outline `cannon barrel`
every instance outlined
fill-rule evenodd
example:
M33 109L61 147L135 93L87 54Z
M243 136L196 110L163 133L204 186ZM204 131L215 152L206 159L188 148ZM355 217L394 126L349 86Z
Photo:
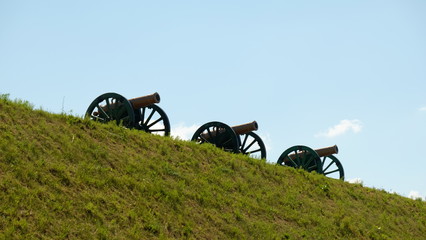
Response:
M320 157L328 156L333 154L337 154L338 153L338 149L337 145L332 146L319 149L315 149L315 150Z
M131 104L132 108L135 110L148 106L155 103L159 103L160 101L160 96L156 91L155 93L148 95L140 97L134 98L128 100ZM121 106L121 104L120 102L117 106L117 103L111 103L109 107L110 109L114 109ZM108 109L109 108L105 105L103 106L101 106L102 110L107 111ZM98 115L98 112L94 112L95 115Z
M234 132L239 135L240 135L254 131L256 131L258 129L258 125L256 121L254 121L252 122L235 126L230 127L234 130Z
M332 146L323 148L313 150L320 156L318 157L323 157L333 155L331 154L336 154L338 153L338 149L337 145ZM296 154L292 153L294 154L289 154L288 157L293 160Z
M152 94L136 98L129 99L129 101L132 105L133 109L140 109L140 108L148 106L152 104L159 103L160 101L160 95L156 92Z
M252 122L239 125L238 125L231 127L237 135L240 135L254 131L258 129L258 125L256 121L254 121ZM216 136L216 131L213 131L209 133L202 133L201 136L206 140L210 138L210 134L212 137ZM226 131L223 129L219 129L219 132L222 133L222 131Z

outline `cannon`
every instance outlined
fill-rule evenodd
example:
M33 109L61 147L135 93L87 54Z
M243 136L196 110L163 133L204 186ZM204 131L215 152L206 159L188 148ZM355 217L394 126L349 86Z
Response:
M166 114L156 103L160 103L160 95L156 93L149 95L136 98L128 99L119 94L110 92L103 94L96 98L89 106L86 112L86 116L93 120L105 123L108 122L113 121L128 128L133 128L147 132L167 136L170 134L170 123Z
M282 153L278 159L277 164L296 168L301 168L310 172L315 171L326 176L333 178L344 180L344 170L342 165L338 159L333 155L338 153L338 148L336 145L329 147L314 150L306 146L298 145L289 148Z
M213 121L205 124L198 128L192 137L191 141L194 141L201 144L204 143L210 143L229 152L246 154L252 157L266 159L266 148L261 138L252 131L258 130L258 125L256 121L231 127L221 122Z

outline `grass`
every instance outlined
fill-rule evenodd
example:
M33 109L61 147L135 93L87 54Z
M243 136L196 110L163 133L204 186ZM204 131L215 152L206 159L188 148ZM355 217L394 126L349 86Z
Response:
M426 234L426 203L354 184L327 178L321 175L269 164L264 161L250 158L246 156L226 153L210 145L200 145L190 142L147 134L141 131L125 129L111 124L102 124L63 114L54 114L35 109L30 103L18 100L10 100L6 94L0 97L0 239L423 239Z

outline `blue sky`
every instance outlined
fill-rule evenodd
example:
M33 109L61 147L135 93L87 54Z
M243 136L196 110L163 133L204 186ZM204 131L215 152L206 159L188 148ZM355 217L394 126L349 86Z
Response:
M232 126L256 120L259 125L258 133L267 145L269 162L274 163L282 152L293 145L305 145L315 149L336 144L340 151L337 156L344 165L347 180L360 179L364 185L398 193L405 196L426 197L426 94L426 1L181 1L0 1L0 93L8 93L11 97L31 101L36 107L56 113L65 112L82 117L93 99L105 92L115 92L129 98L141 96L157 92L161 95L160 107L164 109L172 123L172 134L188 140L199 126L209 121L220 121Z

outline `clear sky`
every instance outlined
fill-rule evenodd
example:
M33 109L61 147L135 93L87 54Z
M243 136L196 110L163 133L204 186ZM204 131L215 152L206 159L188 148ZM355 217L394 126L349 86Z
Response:
M112 1L12 1L0 0L0 93L31 102L38 108L57 113L64 112L82 117L92 100L105 92L116 92L128 98L136 97L158 92L161 96L160 106L167 114L171 122L173 134L188 140L199 126L209 121L220 121L232 126L256 120L259 125L258 133L266 144L268 151L268 162L275 163L282 152L293 145L305 145L315 149L336 144L340 151L337 156L344 166L346 179L352 181L359 179L367 186L398 193L405 196L426 197L426 1L399 0L317 1Z

